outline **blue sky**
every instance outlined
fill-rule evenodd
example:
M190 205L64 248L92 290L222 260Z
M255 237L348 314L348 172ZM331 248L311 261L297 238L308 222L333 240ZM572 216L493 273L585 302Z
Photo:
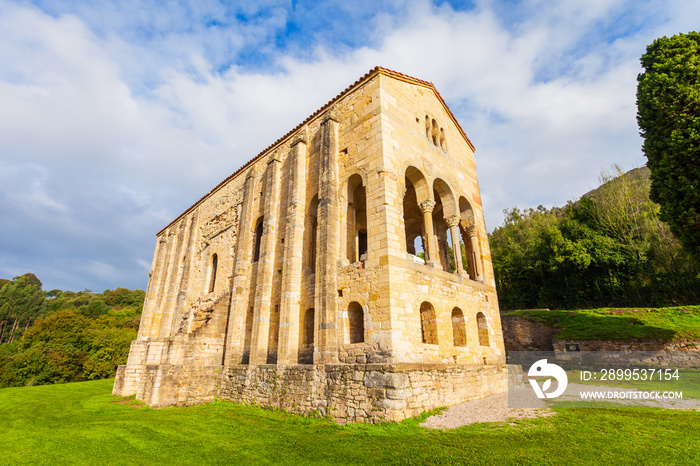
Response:
M597 186L600 172L617 163L627 170L645 164L636 122L635 94L640 55L655 38L695 29L700 20L700 3L695 0L618 1L614 0L433 2L429 1L179 1L29 2L0 0L0 277L7 278L33 271L44 283L44 289L145 288L157 232L219 182L377 64L435 83L476 147L476 160L488 230L501 224L503 208L561 205Z

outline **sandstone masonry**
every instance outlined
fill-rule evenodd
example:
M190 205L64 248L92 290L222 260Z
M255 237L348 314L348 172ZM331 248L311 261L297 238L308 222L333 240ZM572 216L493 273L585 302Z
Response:
M113 393L135 396L155 407L211 402L215 397L276 407L295 413L333 416L338 422L400 420L426 410L504 391L508 385L504 346L493 273L471 143L432 84L378 66L217 186L159 233L137 340L133 342L127 364L119 368Z

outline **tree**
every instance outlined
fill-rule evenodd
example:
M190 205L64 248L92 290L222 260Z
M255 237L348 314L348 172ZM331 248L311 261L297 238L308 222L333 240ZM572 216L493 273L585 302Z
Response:
M42 285L38 278L31 272L18 277L14 277L13 281L5 282L0 291L0 344L4 341L11 343L28 328L33 321L42 316L46 307Z
M668 223L672 231L696 260L700 260L700 32L690 32L656 40L647 47L647 52L640 58L644 72L638 76L637 100L638 110L637 120L644 140L643 148L651 171L652 184L650 198L661 206L661 219Z

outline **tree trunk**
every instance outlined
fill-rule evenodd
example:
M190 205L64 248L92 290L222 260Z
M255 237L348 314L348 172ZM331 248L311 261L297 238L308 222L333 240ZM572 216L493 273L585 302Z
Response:
M10 344L13 343L14 335L14 333L17 327L18 323L18 318L16 318L11 331L10 336L9 342Z
M31 319L29 319L26 324L25 327L25 328L22 334L21 341L23 341L25 335L29 325L31 321Z

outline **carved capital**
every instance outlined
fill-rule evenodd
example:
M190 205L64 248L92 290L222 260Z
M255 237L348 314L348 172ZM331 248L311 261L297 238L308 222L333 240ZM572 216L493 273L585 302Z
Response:
M321 124L325 124L329 121L339 122L340 120L339 114L338 110L334 107L332 107L326 111L322 118L321 123Z
M255 177L257 173L257 170L256 165L253 165L246 175L246 180L251 179Z
M455 214L456 215L451 215L443 218L445 221L450 228L455 227L459 225L461 220L460 216Z
M435 200L428 199L427 200L420 202L418 205L421 210L422 213L428 213L432 212L436 204Z
M281 151L277 150L276 150L270 158L269 162L268 160L268 165L272 163L273 162L281 162Z
M296 135L291 145L291 147L293 147L299 143L308 144L308 135L307 128L303 127Z
M473 224L468 224L464 229L468 236L472 237L476 237L477 235L477 230L476 225L472 223Z

